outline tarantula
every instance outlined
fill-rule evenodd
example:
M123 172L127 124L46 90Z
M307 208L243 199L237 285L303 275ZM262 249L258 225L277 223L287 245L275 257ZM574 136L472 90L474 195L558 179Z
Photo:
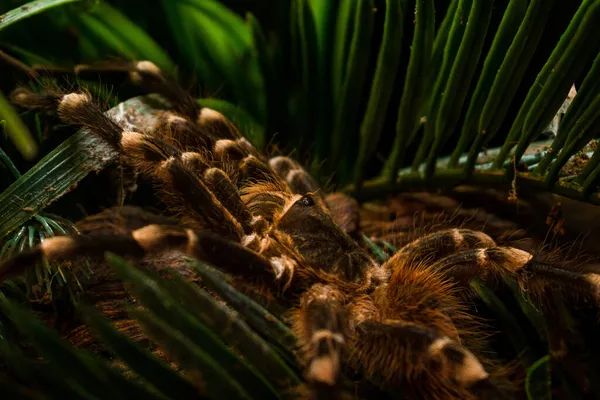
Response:
M286 157L265 158L219 113L201 106L150 62L138 62L131 69L132 78L171 101L174 110L163 113L159 127L147 133L124 130L107 116L87 92L65 93L53 91L37 94L20 88L12 96L14 103L29 109L57 109L61 119L101 137L121 153L122 163L155 184L157 194L181 224L152 224L122 235L95 234L46 238L37 248L20 253L0 264L0 279L11 276L43 259L58 260L83 255L100 255L107 251L131 257L176 248L295 302L292 325L302 346L306 380L315 396L328 399L335 394L343 365L395 388L412 398L504 398L504 391L496 384L493 365L483 355L476 317L468 312L468 284L475 279L487 281L508 277L516 279L523 288L539 292L550 284L598 297L600 276L592 272L572 270L540 260L522 249L498 246L491 237L482 232L466 229L452 229L435 232L410 242L381 266L334 222L326 202L312 177L296 162Z

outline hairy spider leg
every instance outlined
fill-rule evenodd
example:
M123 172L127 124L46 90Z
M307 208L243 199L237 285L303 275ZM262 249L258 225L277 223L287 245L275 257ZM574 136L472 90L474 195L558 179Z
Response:
M346 300L344 295L339 289L332 285L320 284L314 284L302 295L299 308L294 314L294 328L301 343L306 366L306 377L314 398L319 399L330 399L335 397L335 393L339 390L339 378L341 371L341 365L342 351L346 341L347 327L345 304Z
M318 191L319 187L313 177L303 168L296 162L288 157L282 156L278 156L270 159L269 164L276 172L280 177L284 179L293 192L297 194L304 194L316 192Z
M98 104L86 93L71 93L60 96L53 96L57 102L59 116L67 123L83 127L106 140L118 149L125 162L143 175L151 179L157 184L161 198L174 212L186 217L184 223L197 231L204 227L198 223L203 222L214 231L241 242L244 235L243 227L219 201L198 175L199 170L208 166L200 153L183 152L175 146L159 137L135 132L124 131L113 121L105 116ZM22 100L19 104L32 106L38 96L32 93L25 93L22 89L16 97ZM45 106L49 105L44 96L38 104Z
M413 265L417 260L427 260L431 263L421 265L439 275L449 279L458 286L466 286L475 278L487 282L505 278L515 279L524 290L540 293L550 285L591 298L596 302L600 302L600 275L594 271L583 271L566 269L563 265L536 259L531 253L517 248L498 246L492 238L482 232L465 229L453 229L434 233L415 240L402 248L383 266Z
M400 320L388 319L390 320L368 320L360 322L355 326L350 346L351 356L349 362L371 377L378 376L384 379L382 383L401 388L409 398L435 398L442 399L465 398L474 398L470 391L474 386L483 383L494 386L490 381L490 375L477 357L458 342L427 326L417 323Z
M128 232L104 234L90 234L74 236L58 236L47 238L38 246L20 253L0 263L0 281L19 275L26 269L44 259L51 261L69 260L79 256L101 256L108 251L122 256L141 257L146 254L160 252L166 250L179 250L195 258L208 262L233 274L256 280L264 284L287 285L291 278L285 269L276 269L276 265L261 255L241 245L212 232L202 231L196 232L173 225L157 225L153 224Z
M474 279L480 279L485 282L506 278L511 278L516 280L524 290L533 292L533 294L541 293L545 288L551 285L553 289L562 289L592 299L600 304L600 274L590 271L579 271L566 269L559 265L537 260L532 254L516 248L508 247L490 247L465 251L445 257L431 266L432 271L447 277L457 284L463 286L467 285Z

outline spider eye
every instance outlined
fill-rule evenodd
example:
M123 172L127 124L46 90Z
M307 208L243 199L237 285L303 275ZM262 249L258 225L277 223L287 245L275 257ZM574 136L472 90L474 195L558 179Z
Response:
M306 207L312 206L316 203L315 202L313 198L311 196L305 195L298 201L304 206L308 206Z

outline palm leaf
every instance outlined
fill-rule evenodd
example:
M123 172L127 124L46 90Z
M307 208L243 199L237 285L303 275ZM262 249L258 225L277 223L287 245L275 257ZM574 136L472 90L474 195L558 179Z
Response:
M55 389L74 394L74 398L102 398L130 396L137 398L214 398L278 399L284 397L284 390L300 382L298 377L278 355L283 349L276 352L230 310L200 288L172 272L173 280L159 279L130 265L119 257L109 255L109 262L143 306L144 310L130 308L130 314L135 317L151 338L166 351L178 366L177 371L118 331L109 321L90 306L79 305L84 319L102 339L104 344L126 365L126 369L117 369L85 351L76 349L59 337L57 333L30 314L28 310L3 297L0 303L4 315L31 341L43 360L34 362L12 342L0 341L1 359L23 376L33 374L39 377L32 389L32 395L53 394ZM57 367L74 378L65 380L56 378ZM230 350L230 346L244 354L242 358ZM11 390L19 390L20 386L11 384ZM202 382L198 381L198 373L202 373ZM255 304L251 308L259 310L259 306ZM286 359L294 360L287 354ZM269 314L263 309L263 315Z

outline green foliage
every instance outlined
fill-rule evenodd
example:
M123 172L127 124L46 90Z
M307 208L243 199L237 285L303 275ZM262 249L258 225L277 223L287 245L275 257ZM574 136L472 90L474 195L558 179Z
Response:
M298 0L262 6L258 1L235 13L233 2L210 0L162 0L157 11L144 2L37 0L11 10L7 4L0 5L0 49L28 68L38 64L71 70L75 64L101 61L150 59L165 71L202 87L200 104L218 110L237 123L260 149L274 140L286 151L297 149L296 157L312 167L314 175L329 179L362 198L377 198L406 189L447 188L464 183L493 186L509 184L550 191L599 205L600 151L588 143L600 133L600 36L595 34L600 18L600 2L588 0L567 4L549 0L452 0L448 2L429 0ZM0 340L2 356L24 380L34 373L46 397L103 398L125 396L151 398L191 398L228 396L243 398L280 398L285 386L300 382L293 365L295 340L289 328L268 311L230 286L218 272L193 260L189 263L204 285L237 311L237 315L199 288L180 278L162 282L113 257L111 263L147 309L131 311L155 342L165 348L191 374L201 370L206 382L201 396L195 384L116 331L108 322L81 305L85 318L115 355L126 363L136 377L125 376L100 359L73 348L11 300L2 300L2 308L17 330L24 334L48 363L34 361L12 342ZM68 224L41 212L94 171L99 171L113 161L115 153L81 131L53 149L45 148L39 115L20 117L0 93L0 121L18 151L30 160L43 148L40 161L0 195L0 236L5 237L0 257L35 244L45 236L68 230ZM526 388L531 399L550 396L549 360L534 352L531 333L522 328L522 320L533 326L547 349L546 326L540 315L513 290L518 310L511 309L489 289L476 285L472 286L510 335L510 342L528 368ZM64 284L72 281L61 268L44 265L26 279L52 292L53 276ZM574 81L579 92L559 125L556 137L542 142L544 129L557 114ZM156 110L140 98L122 104L137 110L145 127ZM44 398L35 390L0 380L0 388L26 398ZM365 237L365 242L380 260L387 259L391 246L382 247ZM569 167L582 151L592 157L582 169ZM552 34L554 17L567 27L560 37ZM73 373L74 379L64 381L57 376L57 366ZM130 96L117 86L115 95L120 102ZM36 123L37 143L26 125ZM4 79L0 77L4 93L11 89ZM527 167L528 171L515 173L517 164ZM570 10L558 19L562 7ZM225 330L226 322L237 329Z
M130 60L141 59L150 59L160 68L167 73L172 74L176 73L176 67L164 50L141 28L115 8L104 2L100 2L88 12L81 12L76 17L75 24L80 30L84 42L94 43L105 52L111 52ZM91 56L96 52L88 53L86 46L81 49L83 55Z
M36 156L38 149L37 145L26 126L8 101L0 91L0 119L3 128L8 133L15 145L26 158L31 159Z
M218 1L162 1L168 32L155 30L151 16L101 2L38 2L26 11L21 8L8 12L10 22L53 7L59 10L48 29L78 29L79 53L67 61L88 63L114 56L124 59L149 59L168 72L175 73L173 54L177 52L178 75L191 73L210 97L215 106L239 112L255 134L254 142L261 146L270 142L274 134L284 149L298 148L300 159L311 158L314 172L339 184L356 183L346 189L357 192L367 180L359 196L368 198L382 191L399 191L419 180L418 187L446 187L466 182L493 185L510 183L514 179L513 166L529 154L528 146L539 137L560 108L574 80L588 82L580 87L582 99L577 98L544 158L532 173L517 173L517 186L541 187L574 198L596 202L596 159L582 175L563 167L597 135L597 109L594 105L597 68L588 69L600 48L594 29L599 14L597 1L582 1L560 40L549 43L552 27L547 22L561 6L550 1L511 0L504 6L487 1L453 0L445 13L436 13L436 1L346 1L320 2L300 0L276 7L279 17L289 15L289 23L258 18L250 12L245 20ZM23 48L18 40L5 48L18 58L29 52L40 58L55 59L43 49ZM481 165L480 154L490 144L502 145L491 164ZM532 58L537 48L555 48L540 59ZM382 156L386 164L376 172L374 166ZM383 29L375 29L375 21L381 21ZM522 100L522 89L529 90Z
M92 307L81 304L77 305L82 317L107 348L125 364L124 368L117 369L91 353L74 348L53 330L31 315L28 310L5 297L0 297L0 307L19 332L31 340L36 352L44 358L45 362L32 361L14 341L0 341L0 354L19 376L19 380L28 381L33 375L37 378L29 398L44 394L55 399L54 393L61 392L74 398L154 398L167 399L223 398L274 399L283 398L286 390L301 380L279 354L290 360L294 360L289 351L279 347L275 349L243 320L206 291L173 272L173 278L165 280L131 266L121 258L109 254L108 261L118 275L136 296L143 310L131 305L128 313L136 318L155 344L164 349L180 369L176 370L151 352L149 348L134 343ZM247 306L259 311L259 306L248 299ZM68 375L72 379L58 379L57 371ZM23 389L14 383L7 386L15 390ZM271 315L270 324L282 324ZM199 264L193 264L196 270L206 270ZM245 355L240 357L230 346ZM264 316L269 313L262 309Z
M526 386L527 396L529 400L540 399L550 399L552 398L550 390L551 389L550 378L550 355L543 357L534 363L527 371Z
M52 8L61 6L70 3L76 2L82 0L38 0L36 1L32 1L10 11L0 17L0 31L15 23L40 13L42 13Z

